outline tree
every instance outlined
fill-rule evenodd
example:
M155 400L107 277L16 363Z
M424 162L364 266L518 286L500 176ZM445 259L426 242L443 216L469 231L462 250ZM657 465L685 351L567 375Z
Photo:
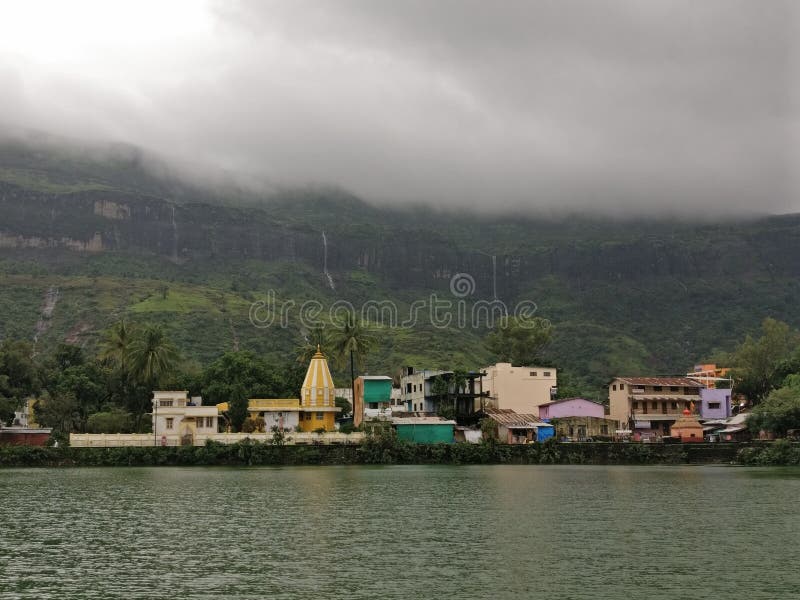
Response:
M41 375L39 369L32 359L33 347L27 342L11 340L5 340L0 345L0 398L4 398L14 404L16 408L22 404L27 397L37 394L41 388Z
M354 384L356 367L362 369L367 355L374 345L374 338L368 325L351 316L350 318L338 322L330 343L334 350L334 358L340 368L343 368L349 358L351 381L352 397L355 398Z
M763 430L782 437L791 429L800 429L800 376L792 376L795 378L787 380L788 385L772 391L766 398L753 409L747 421L748 429L755 433Z
M66 437L71 431L77 427L80 422L80 413L78 403L73 394L69 393L63 395L49 396L41 399L35 403L34 408L37 422L43 426L52 428L55 437Z
M335 399L335 406L341 409L340 416L346 416L352 414L352 403L345 398L337 396Z
M87 431L91 433L130 433L132 429L132 421L131 414L118 408L114 408L105 412L98 412L93 414L88 417L86 427Z
M106 334L101 342L99 358L101 361L108 362L115 369L127 376L130 350L131 345L135 336L135 330L123 320L113 326Z
M163 379L174 374L179 358L178 352L166 335L161 327L152 325L136 332L130 342L126 361L129 369L131 384L134 388L128 397L134 416L135 429L140 430L143 415L146 411L151 400L151 391L157 389Z
M328 339L324 327L320 326L309 329L304 335L302 343L296 348L296 359L299 364L303 366L307 366L316 352L320 348L324 350L328 344Z
M791 370L800 350L800 334L785 323L768 317L762 324L762 335L757 340L748 335L732 355L733 364L732 375L737 391L745 394L755 405L768 395L770 391L778 387Z
M248 417L248 408L249 402L247 393L242 385L238 384L233 387L228 403L228 414L230 419L231 425L235 431L239 432L243 430L243 426Z
M515 365L526 366L533 365L539 358L542 350L550 342L552 334L552 327L549 322L541 318L529 319L520 319L516 317L503 317L494 331L487 336L485 343L487 347L496 357L500 362L509 362Z
M157 387L162 378L173 373L178 361L178 352L166 335L162 327L155 325L150 325L141 330L131 341L128 354L132 377L136 382L152 388Z

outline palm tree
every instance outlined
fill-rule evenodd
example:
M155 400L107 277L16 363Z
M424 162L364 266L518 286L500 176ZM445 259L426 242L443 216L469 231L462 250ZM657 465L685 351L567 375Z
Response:
M178 360L178 352L160 326L148 326L133 338L129 346L128 358L132 377L137 383L148 386L155 386L162 380L164 376L172 372Z
M297 346L296 351L297 356L296 361L300 364L307 367L319 347L324 349L327 345L327 337L323 326L315 327L303 332L303 342Z
M353 400L355 404L355 393L354 389L355 371L356 365L359 369L363 368L366 356L373 346L375 340L368 325L351 317L346 320L338 322L331 341L331 345L334 350L334 357L339 368L343 368L349 359L351 378L351 388L353 395Z
M100 359L108 362L115 368L125 375L127 375L130 346L135 334L135 330L122 319L110 329L101 343Z

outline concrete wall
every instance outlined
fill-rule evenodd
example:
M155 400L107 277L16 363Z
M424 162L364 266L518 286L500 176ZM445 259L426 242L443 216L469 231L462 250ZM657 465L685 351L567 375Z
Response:
M78 434L72 433L70 437L70 445L74 447L109 447L162 446L161 436L156 437L152 434ZM365 433L357 432L349 434L330 432L322 434L290 432L286 434L285 444L289 445L304 444L359 444L364 441ZM271 443L273 434L269 433L227 433L199 434L194 437L194 446L203 446L209 440L226 444L232 444L248 439L264 443ZM180 446L180 437L177 435L166 435L164 446Z
M489 399L496 408L511 409L520 414L539 414L538 407L542 404L551 401L551 389L557 386L557 370L549 367L531 367L513 366L509 363L498 363L485 369L487 376L483 377L483 391L489 391Z

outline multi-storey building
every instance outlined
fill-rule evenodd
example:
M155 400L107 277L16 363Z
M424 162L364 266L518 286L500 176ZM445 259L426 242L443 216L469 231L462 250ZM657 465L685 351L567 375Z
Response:
M557 391L557 373L555 368L543 367L514 366L510 363L498 363L484 369L485 375L482 380L483 391L488 393L487 399L492 406L499 409L510 409L521 414L538 414L538 407L554 399Z
M610 417L619 422L621 427L628 427L636 435L645 436L669 436L672 424L682 416L684 409L696 410L700 397L700 391L704 386L691 378L681 377L627 377L614 379L609 385Z

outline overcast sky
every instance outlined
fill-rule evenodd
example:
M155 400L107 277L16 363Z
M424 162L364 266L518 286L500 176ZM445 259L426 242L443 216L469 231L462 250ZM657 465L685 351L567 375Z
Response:
M93 0L0 0L0 124L30 127L72 137L130 142L182 160L256 174L278 184L336 184L374 201L409 201L484 208L583 209L614 212L798 212L798 46L800 2L764 0L593 0L513 1L289 0L283 1Z

